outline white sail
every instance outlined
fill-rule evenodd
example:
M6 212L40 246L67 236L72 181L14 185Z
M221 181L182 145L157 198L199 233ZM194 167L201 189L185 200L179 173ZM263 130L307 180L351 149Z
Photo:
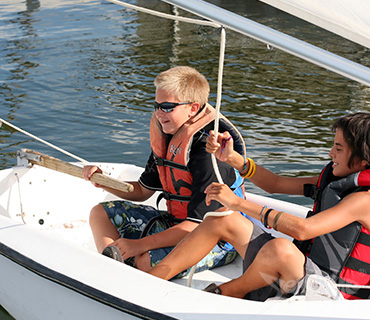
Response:
M370 0L259 0L307 21L341 36L368 48L370 48Z

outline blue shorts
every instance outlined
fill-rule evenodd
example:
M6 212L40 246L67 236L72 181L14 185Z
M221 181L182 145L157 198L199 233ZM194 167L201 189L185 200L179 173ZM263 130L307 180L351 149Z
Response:
M167 213L160 212L151 206L136 204L126 201L111 201L102 203L101 204L107 213L111 221L118 231L121 238L136 239L140 239L142 236L149 235L161 232L169 227L160 219L156 220L150 228L146 228L150 220L161 215L168 216ZM207 256L202 259L197 265L196 272L214 268L230 263L237 257L237 252L228 250L220 245L216 245ZM166 247L149 251L152 267L159 263L160 261L172 251L174 247ZM174 278L180 278L185 276L191 271L186 269ZM145 235L142 234L145 229Z

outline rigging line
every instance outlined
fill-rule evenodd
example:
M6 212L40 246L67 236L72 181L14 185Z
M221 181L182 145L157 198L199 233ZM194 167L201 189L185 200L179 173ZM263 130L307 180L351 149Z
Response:
M221 29L220 49L219 66L218 75L217 96L215 112L215 118L214 131L217 138L219 128L219 119L221 102L222 94L222 79L223 75L224 61L226 41L226 34L225 29L223 26ZM220 184L223 184L223 180L219 171L215 155L213 152L211 156L213 168L215 172L217 179ZM217 212L209 212L202 218L204 219L209 216L216 216L216 217L229 215L233 213L232 209L227 211ZM197 264L191 267L187 282L187 286L191 287L192 280L197 266Z
M191 23L216 27L221 29L220 51L219 64L218 77L217 96L215 118L215 126L214 131L217 137L219 126L219 118L221 101L222 93L222 79L223 75L224 61L226 41L226 33L225 29L222 25L209 21L193 19L167 14L126 3L122 1L114 0L108 0L109 2L117 4L129 8L146 13L169 19L181 21ZM213 153L211 157L213 166L217 179L219 183L223 184L223 180L219 171L216 159ZM229 214L233 213L229 210Z
M221 26L220 24L210 21L195 19L178 16L173 15L160 12L145 8L126 3L126 2L115 0L108 0L109 2L123 6L134 10L146 13L164 18L170 19L173 20L177 20L185 22L190 23L201 25L214 27L216 28L220 28Z
M24 130L0 118L0 128L2 123L3 123L20 132L36 140L53 148L77 160L84 163L89 163L88 161L81 158L52 144Z
M109 2L123 6L132 9L146 13L165 18L175 20L196 24L211 26L221 28L220 52L219 65L218 79L217 96L216 108L215 121L215 126L214 130L217 137L218 132L219 119L222 91L222 81L224 61L225 51L226 35L225 28L221 25L214 22L196 19L187 18L163 13L145 8L126 3L122 1L114 0L108 0ZM212 156L212 162L214 169L218 182L223 184L223 181L219 171L216 159L213 153Z
M216 137L218 136L219 126L219 119L221 102L222 94L222 82L224 63L225 50L226 36L225 28L223 26L221 29L220 49L219 66L218 75L217 96L215 112L215 119L214 130ZM223 184L223 181L220 173L219 170L216 159L215 154L212 153L212 161L214 169L217 179L219 183Z
M363 285L347 284L340 284L336 283L335 285L340 288L340 287L347 288L364 289L370 289L370 285Z
M25 212L23 210L23 204L21 195L20 182L19 176L18 173L15 173L16 178L17 180L18 190L20 206L20 211L21 211L20 215L22 219L22 221L25 225L26 223L24 218L25 216Z

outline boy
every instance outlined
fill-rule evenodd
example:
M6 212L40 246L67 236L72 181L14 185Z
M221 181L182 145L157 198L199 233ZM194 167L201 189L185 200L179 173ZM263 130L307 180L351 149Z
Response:
M210 155L206 150L207 132L213 128L214 110L207 102L210 89L206 78L193 68L187 67L175 67L159 74L154 81L156 87L155 110L151 120L150 129L151 153L145 169L137 182L131 182L135 188L131 194L104 187L108 191L125 200L138 201L145 201L157 191L162 191L167 203L168 214L164 214L152 207L134 204L126 201L117 201L99 204L91 210L90 223L98 251L112 257L132 264L140 270L147 271L159 262L189 233L197 227L207 212L227 210L214 200L210 206L206 206L204 190L212 182L217 181L213 168ZM222 244L217 244L210 253L197 267L197 271L222 265L231 262L236 256L236 252L225 250ZM231 166L225 163L219 163L219 169L224 182L243 197L243 180ZM244 155L244 142L239 133L226 118L222 117L220 121L220 130L227 130L233 132L234 148ZM84 178L89 179L94 172L101 172L96 166L88 166L83 169Z

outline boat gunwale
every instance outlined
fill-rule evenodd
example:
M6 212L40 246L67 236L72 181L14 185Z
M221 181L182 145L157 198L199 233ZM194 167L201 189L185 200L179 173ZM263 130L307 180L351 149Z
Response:
M52 282L74 291L93 300L113 308L141 319L150 320L170 320L177 319L162 313L160 313L122 299L102 291L63 274L57 271L51 269L41 264L0 242L0 254L18 265L39 276Z

